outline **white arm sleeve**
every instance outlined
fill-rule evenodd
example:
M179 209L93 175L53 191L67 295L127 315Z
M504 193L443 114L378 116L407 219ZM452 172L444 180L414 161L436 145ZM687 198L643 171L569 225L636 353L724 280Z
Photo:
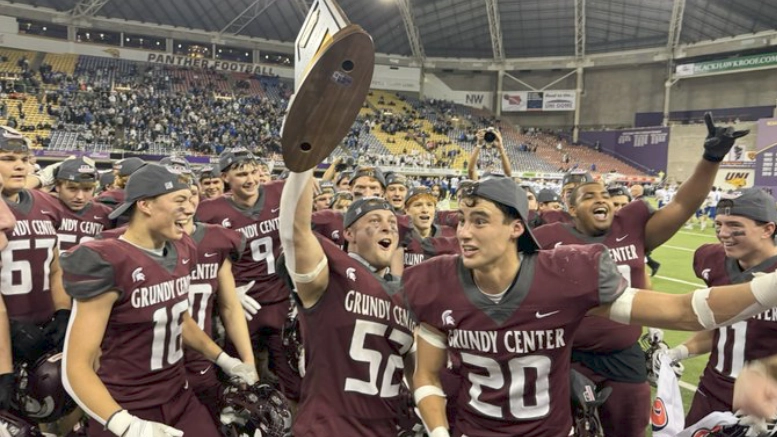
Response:
M302 173L290 172L289 176L284 185L281 197L279 219L280 224L279 229L279 234L283 250L285 254L285 263L288 271L292 277L297 274L294 244L294 220L298 203L301 196L309 180L312 176L314 170L309 170Z

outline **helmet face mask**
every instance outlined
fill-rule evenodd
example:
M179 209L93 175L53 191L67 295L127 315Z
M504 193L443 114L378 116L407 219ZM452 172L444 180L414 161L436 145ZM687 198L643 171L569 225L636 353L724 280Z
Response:
M75 403L66 392L62 384L61 371L62 353L49 353L40 358L34 365L23 364L18 367L17 374L17 396L14 403L15 409L28 419L36 423L51 423L72 412L76 407Z
M224 434L231 437L239 437L245 434L249 436L260 435L264 437L291 437L292 416L290 406L285 397L277 390L266 384L256 384L245 389L236 384L229 382L222 395L221 404L221 421L224 425Z
M0 428L7 432L10 437L43 437L43 436L39 429L34 425L28 422L22 418L9 411L0 411Z

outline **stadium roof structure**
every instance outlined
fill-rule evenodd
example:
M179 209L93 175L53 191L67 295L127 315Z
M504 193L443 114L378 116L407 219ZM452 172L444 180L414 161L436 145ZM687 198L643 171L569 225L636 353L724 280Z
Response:
M465 58L499 62L515 58L566 57L579 58L591 54L661 47L671 49L680 45L776 30L777 26L777 3L773 0L337 0L351 21L360 25L374 37L377 52L416 60ZM0 13L21 8L50 11L73 17L75 23L109 19L122 23L138 23L203 31L220 38L241 37L257 38L263 41L287 43L277 47L291 47L312 0L0 0Z

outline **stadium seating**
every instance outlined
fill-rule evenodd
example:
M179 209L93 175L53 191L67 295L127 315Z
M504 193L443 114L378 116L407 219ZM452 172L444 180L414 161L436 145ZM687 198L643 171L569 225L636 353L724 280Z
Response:
M22 68L19 64L19 60L25 59L32 63L37 53L30 51L25 51L2 48L0 48L0 56L8 60L0 63L0 72L5 73L22 74Z
M196 70L104 57L63 54L39 54L34 52L0 49L0 54L9 59L0 65L0 72L22 73L18 63L24 56L32 65L37 61L49 67L55 76L41 87L49 94L57 94L68 108L60 108L57 100L49 101L53 116L34 98L23 99L24 125L52 125L61 130L35 129L23 133L32 140L51 137L49 147L55 150L71 150L89 148L109 149L120 147L160 154L175 153L214 153L237 143L253 147L271 146L266 152L271 155L279 152L279 130L283 111L290 97L292 86L279 78L208 70ZM422 100L411 94L372 89L349 136L334 154L428 166L442 166L460 171L465 169L474 146L473 137L477 129L493 126L495 116L488 111L438 100ZM514 170L552 172L575 167L588 170L594 163L598 172L616 171L624 174L638 175L642 172L613 157L583 146L574 146L550 133L538 131L527 133L507 123L500 125L506 151ZM137 126L111 126L117 114L137 122L130 105L118 105L117 112L108 115L90 114L85 121L81 114L87 106L97 111L140 92L142 102L163 98L173 99L179 109L139 104L142 113L149 125L142 123ZM497 154L485 150L480 157L480 167L501 167ZM18 100L4 99L8 109L5 117L0 119L4 124L10 116L19 119ZM197 127L197 118L218 125L206 135ZM186 141L192 131L198 131L203 143L193 147ZM161 131L154 129L155 124L165 121ZM115 99L109 102L106 91L112 91ZM244 128L251 131L250 139L245 138ZM101 94L80 94L94 90ZM562 151L556 150L561 141Z

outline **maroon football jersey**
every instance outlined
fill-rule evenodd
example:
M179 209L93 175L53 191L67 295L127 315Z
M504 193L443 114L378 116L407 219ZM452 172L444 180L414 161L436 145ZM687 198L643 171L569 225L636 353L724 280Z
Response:
M435 223L442 226L446 226L455 230L458 225L459 219L458 214L458 210L438 210L435 214Z
M329 209L318 211L313 212L311 219L312 224L312 228L315 232L335 243L338 247L343 248L345 243L343 224L343 213Z
M455 435L487 437L568 437L572 424L569 381L572 340L588 310L601 304L613 302L626 288L625 280L621 277L603 245L565 246L555 251L544 251L524 256L517 278L498 304L481 292L473 279L472 272L464 267L458 254L437 257L405 270L403 284L409 308L419 321L428 324L447 335L448 352L459 358L462 385L458 399Z
M601 243L608 247L610 255L617 265L619 270L632 288L645 288L645 225L653 213L645 202L639 201L630 203L615 214L610 230L600 237L590 237L579 232L572 225L559 222L541 226L533 230L533 234L543 249L552 249L561 245ZM625 349L634 344L641 337L642 329L638 326L628 326L598 317L589 317L584 321L583 325L574 341L574 348L585 351L598 352L611 352Z
M1 263L0 276L0 288L10 319L39 324L49 321L54 313L54 304L51 296L50 277L50 267L57 244L57 230L62 218L62 213L58 200L48 194L35 190L21 190L18 203L5 199L16 219L15 227L6 231L8 245L0 254Z
M217 225L201 223L196 223L196 228L191 236L197 246L197 258L195 266L192 272L189 290L189 311L193 319L201 329L209 335L212 335L212 314L216 295L219 291L218 272L226 259L236 263L244 250L245 240L241 234ZM213 364L199 353L191 349L187 348L185 352L185 358L187 370L192 371L201 371Z
M246 241L244 252L239 260L233 264L233 273L237 286L256 281L248 294L262 304L269 304L289 299L289 290L276 273L276 260L280 254L279 221L280 199L284 181L274 181L261 186L259 197L251 209L243 209L237 205L229 195L203 201L199 206L196 215L198 221L219 225L236 231L243 235Z
M111 208L104 204L91 202L79 211L73 211L61 202L60 203L63 214L61 223L57 231L59 242L59 248L61 253L78 244L95 239L104 230L110 229L114 224L108 217L112 210Z
M777 308L772 308L745 321L738 322L732 325L716 329L714 333L713 346L708 362L701 377L699 388L707 395L715 398L731 407L735 379L747 362L777 354ZM694 255L694 270L697 276L709 286L719 286L749 282L753 279L753 273L760 272L768 273L777 270L777 257L772 257L749 269L743 270L735 259L726 257L722 244L705 244L697 249Z
M106 205L113 209L118 205L125 201L125 193L123 189L115 188L110 190L102 192L102 193L95 197L95 201Z
M433 225L433 231L432 236L425 238L421 238L414 230L407 233L402 244L404 248L404 265L407 267L418 264L426 260L436 256L448 254L456 254L460 253L458 241L455 236L455 230L446 226Z
M539 214L539 219L542 224L548 224L559 223L570 224L574 222L571 216L568 212L561 210L548 210L550 211L545 211Z
M80 245L63 254L61 260L66 291L75 299L73 312L77 311L78 302L111 291L119 292L119 299L114 303L101 345L100 367L97 373L114 399L127 410L148 408L168 404L186 385L182 339L182 316L188 310L190 274L195 266L197 251L191 238L185 235L182 240L165 244L164 256L158 256L120 239L93 240Z
M302 380L301 399L293 433L302 436L396 436L397 411L405 399L398 395L404 369L403 358L412 347L414 323L405 307L397 279L387 280L378 276L362 263L341 250L329 240L319 236L319 240L328 259L329 283L327 290L313 308L299 310L299 317L304 340L306 373Z

